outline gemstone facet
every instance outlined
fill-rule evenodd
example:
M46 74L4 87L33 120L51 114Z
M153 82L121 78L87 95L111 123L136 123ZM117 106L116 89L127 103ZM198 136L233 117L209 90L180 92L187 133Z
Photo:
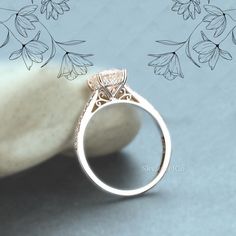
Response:
M106 70L95 75L91 77L88 81L88 85L93 91L98 90L104 90L108 97L115 97L115 96L124 85L125 85L127 77L126 74L126 70L112 69L114 70Z

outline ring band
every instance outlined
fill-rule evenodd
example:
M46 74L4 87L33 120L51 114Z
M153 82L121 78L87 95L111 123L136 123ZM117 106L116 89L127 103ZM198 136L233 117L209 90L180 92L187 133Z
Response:
M91 77L88 81L88 85L93 92L80 117L76 130L76 135L75 146L78 158L83 170L92 182L101 189L112 194L129 197L141 194L152 188L161 180L168 168L171 155L171 141L169 132L163 119L157 110L145 99L129 88L126 84L127 77L126 70L113 69L101 72ZM154 178L146 185L139 188L130 190L122 189L118 189L108 185L105 183L94 173L89 164L86 157L84 147L84 137L86 128L93 116L102 109L117 104L129 104L141 108L150 114L153 118L159 130L161 131L163 150L161 162Z

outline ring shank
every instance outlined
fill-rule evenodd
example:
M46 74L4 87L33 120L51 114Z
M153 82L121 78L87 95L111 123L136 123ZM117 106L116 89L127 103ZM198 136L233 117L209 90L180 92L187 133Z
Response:
M100 107L93 112L85 112L81 121L79 129L77 136L77 140L80 140L77 143L77 152L79 161L84 171L92 182L98 187L103 190L110 193L121 196L133 196L141 194L147 191L155 186L162 178L167 170L170 161L171 151L171 141L169 132L165 123L163 119L157 110L146 100L136 93L132 91L132 94L135 94L135 97L139 102L127 100L118 100L118 99L110 101ZM135 106L140 108L144 110L151 115L158 126L160 130L162 135L163 153L162 158L159 169L156 173L155 177L146 185L139 188L130 190L122 189L118 189L106 184L94 173L89 164L86 157L84 147L84 138L87 125L95 114L102 109L109 106L115 105L116 104L127 104Z

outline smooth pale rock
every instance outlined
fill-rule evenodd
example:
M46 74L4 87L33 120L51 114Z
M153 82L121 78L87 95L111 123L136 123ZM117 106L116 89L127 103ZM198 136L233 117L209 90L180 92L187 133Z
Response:
M74 130L80 115L91 93L87 86L86 80L89 75L79 78L73 81L69 81L65 79L56 79L58 67L48 67L44 69L35 69L29 72L22 66L18 68L14 65L10 66L8 65L0 64L1 77L0 80L0 115L1 119L0 126L0 176L4 176L12 174L36 165L46 160L59 153L73 148ZM89 126L86 138L86 143L87 151L89 156L98 156L108 154L119 150L130 142L136 135L139 129L140 125L139 119L136 115L134 110L114 109L113 111L100 113L96 118L96 122ZM100 124L98 129L97 124Z

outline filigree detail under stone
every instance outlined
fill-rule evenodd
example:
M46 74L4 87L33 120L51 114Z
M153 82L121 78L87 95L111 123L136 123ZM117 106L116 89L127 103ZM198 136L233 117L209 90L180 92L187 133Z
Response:
M132 94L128 92L126 88L124 87L122 88L121 88L119 92L120 94L119 99L122 100L133 100L134 98Z
M104 92L105 91L100 91L98 94L98 96L96 102L96 106L99 107L104 104L108 101L109 101L109 100Z

